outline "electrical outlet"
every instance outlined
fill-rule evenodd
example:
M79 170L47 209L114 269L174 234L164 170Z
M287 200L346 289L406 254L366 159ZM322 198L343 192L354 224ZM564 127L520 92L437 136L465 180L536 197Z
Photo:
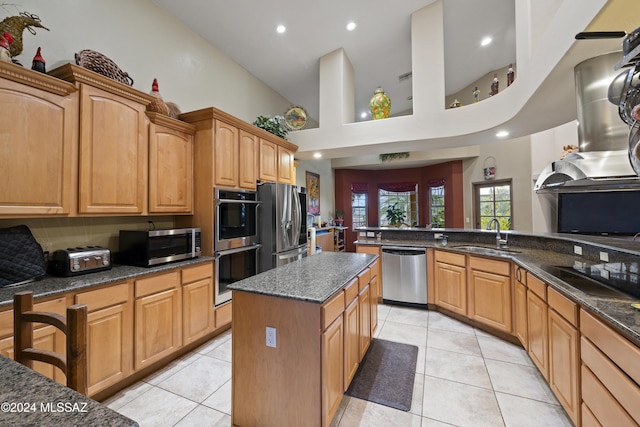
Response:
M375 232L374 232L370 231L372 232L367 232L367 237L375 237Z
M270 327L266 327L266 346L269 347L276 348L276 328Z
M365 232L359 232L358 236L362 238L366 237L367 233Z
M600 251L600 260L604 262L609 262L609 256L607 252Z
M581 255L582 255L582 247L577 245L574 245L574 254Z
M608 280L609 280L610 276L609 271L605 269L601 269L600 272L600 276L605 279Z
M435 240L439 240L443 238L443 233L434 233L434 238Z

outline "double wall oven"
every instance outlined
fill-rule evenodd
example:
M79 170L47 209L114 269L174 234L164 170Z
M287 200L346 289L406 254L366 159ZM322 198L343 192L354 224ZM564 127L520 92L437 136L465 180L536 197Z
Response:
M214 306L218 306L232 299L231 292L228 288L230 284L256 274L258 269L258 250L261 246L257 244L258 212L259 202L255 191L216 188L214 196L215 209L214 232L215 282Z

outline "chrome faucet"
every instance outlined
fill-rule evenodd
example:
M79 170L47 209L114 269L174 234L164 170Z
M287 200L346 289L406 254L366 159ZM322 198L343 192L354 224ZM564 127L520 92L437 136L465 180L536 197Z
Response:
M495 218L492 218L489 222L487 226L487 230L491 230L494 222L496 225L496 246L499 250L503 245L507 246L507 240L508 236L507 235L505 239L502 239L500 232L500 225L499 221Z

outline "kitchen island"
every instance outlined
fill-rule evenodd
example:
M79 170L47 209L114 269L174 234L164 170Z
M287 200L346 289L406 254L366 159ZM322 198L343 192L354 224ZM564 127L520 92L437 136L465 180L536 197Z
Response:
M351 377L351 366L348 362L354 340L356 357L364 355L376 322L371 319L377 299L377 292L370 293L370 284L376 275L378 255L347 253L327 253L323 252L229 285L233 292L233 307L232 327L233 331L232 418L233 425L281 426L286 425L328 426ZM349 307L355 307L358 314L355 331L350 327Z

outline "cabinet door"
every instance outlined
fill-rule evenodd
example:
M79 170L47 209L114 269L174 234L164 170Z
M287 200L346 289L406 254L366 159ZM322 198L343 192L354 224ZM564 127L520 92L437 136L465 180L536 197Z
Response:
M259 145L259 179L263 181L277 181L278 176L277 173L278 160L276 144L260 138Z
M238 137L239 133L238 128L218 120L216 120L215 128L214 149L214 185L223 187L234 188L238 187Z
M87 353L88 367L88 393L92 395L116 383L130 375L133 369L133 314L129 283L114 284L107 288L77 294L75 298L76 303L86 304L88 308L88 333L87 337L88 345Z
M361 290L358 297L359 301L360 339L359 337L360 355L360 359L361 361L369 347L371 339L371 314L370 291L370 286L368 285Z
M374 333L377 328L378 324L378 305L379 293L378 276L372 276L370 283L370 292L371 308L370 306L371 314L371 336L373 337Z
M359 322L358 299L354 299L346 308L344 314L344 386L345 391L349 386L358 368L360 359L359 340Z
M514 331L515 335L526 350L528 350L527 316L527 293L526 286L517 279L514 283Z
M548 362L548 350L547 303L531 291L527 290L527 296L528 339L529 339L528 351L531 358L547 381L549 377Z
M0 169L3 177L0 181L0 215L5 216L19 215L70 214L73 197L76 193L71 182L75 173L72 156L76 141L74 105L72 98L61 96L4 79L0 79L0 134Z
M578 330L553 310L549 308L548 317L549 383L552 390L568 414L575 425L579 425L580 403L579 384L578 380L580 367L579 338Z
M322 334L322 426L328 426L337 410L343 395L344 390L343 385L343 370L344 364L343 341L343 316L339 316Z
M283 147L279 146L277 147L278 165L278 182L284 183L295 184L295 179L294 154L295 153Z
M334 247L333 232L324 232L316 235L316 245L321 247L323 252L334 252Z
M452 311L467 316L467 310L466 268L439 262L435 262L435 301L437 305Z
M103 213L108 214L146 214L147 193L148 135L148 120L145 114L145 106L141 104L85 84L81 84L80 126L79 179L79 212L83 214Z
M239 165L238 186L246 189L255 190L258 177L258 164L257 160L258 154L258 137L240 129L239 138Z
M182 288L183 314L183 343L185 345L205 335L214 329L215 322L213 304L213 282L211 276L188 284L184 284Z
M193 209L193 135L161 125L153 125L149 143L149 213L192 213Z
M470 318L505 332L511 333L512 316L511 313L511 278L500 275L471 269L470 272L469 295L469 316Z

